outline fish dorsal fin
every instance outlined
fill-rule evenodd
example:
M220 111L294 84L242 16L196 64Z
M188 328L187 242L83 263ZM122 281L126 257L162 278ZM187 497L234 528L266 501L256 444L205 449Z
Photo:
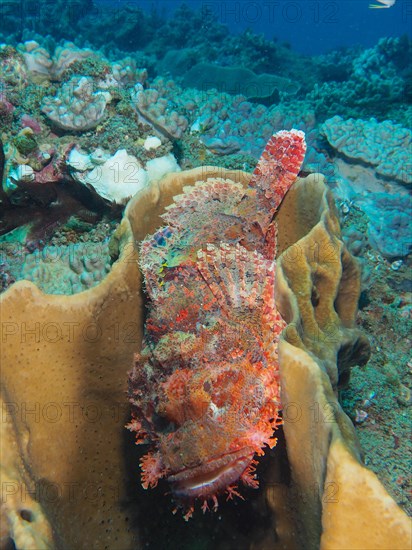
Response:
M165 214L162 215L163 220L168 224L177 227L194 229L213 226L215 222L218 223L220 218L225 215L232 215L245 192L242 186L238 183L220 178L212 178L205 181L198 182L193 186L185 187L182 194L174 197L174 203L167 207Z
M163 285L163 276L165 271L196 259L196 252L205 242L209 242L214 239L217 243L222 239L232 239L236 242L242 238L244 220L236 215L236 206L241 200L245 192L242 186L238 183L220 178L213 178L203 182L198 182L193 186L184 188L182 194L174 197L174 203L167 207L162 217L168 225L161 228L143 241L140 250L140 264L144 277L147 291L152 298L157 297Z
M239 244L231 245L223 242L218 245L209 244L198 252L197 268L216 299L225 317L244 326L248 327L255 333L259 333L267 354L273 358L277 355L275 342L286 325L276 307L274 290L276 265L257 251L249 251Z

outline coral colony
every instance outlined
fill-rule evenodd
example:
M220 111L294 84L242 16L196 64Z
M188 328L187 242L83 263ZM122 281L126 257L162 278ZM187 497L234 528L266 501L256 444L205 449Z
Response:
M186 520L193 514L195 498L199 500L204 512L211 501L217 510L217 495L224 492L231 498L238 493L236 484L239 480L250 487L257 487L254 456L277 444L272 432L279 422L279 385L276 341L285 324L275 306L274 289L276 242L276 225L271 221L285 194L297 176L304 158L306 148L303 132L293 130L279 132L270 139L252 176L247 190L227 180L214 179L197 185L176 198L162 218L169 224L142 242L140 262L150 303L142 354L136 356L134 368L130 376L129 391L133 414L129 429L136 432L137 443L151 443L154 447L141 461L142 483L145 488L156 486L159 479L166 477L178 506L184 508Z

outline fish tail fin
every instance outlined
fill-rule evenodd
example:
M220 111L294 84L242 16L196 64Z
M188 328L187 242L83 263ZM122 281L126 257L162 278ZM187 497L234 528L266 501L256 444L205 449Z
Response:
M256 197L258 204L258 208L264 213L269 213L271 219L281 203L284 196L296 178L303 162L306 150L306 145L304 132L293 129L289 131L282 130L276 133L269 140L253 173L249 185L250 188L256 189Z
M239 206L239 213L248 222L246 226L246 233L257 237L249 237L249 240L253 240L253 246L261 250L267 232L275 214L288 190L295 180L303 162L306 150L305 134L301 131L293 129L289 131L283 130L272 135L265 148L249 182L248 191Z

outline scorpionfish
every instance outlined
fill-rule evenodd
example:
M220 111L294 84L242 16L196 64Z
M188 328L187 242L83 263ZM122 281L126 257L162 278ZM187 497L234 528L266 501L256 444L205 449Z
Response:
M150 450L140 461L143 488L155 487L162 477L168 481L177 508L182 508L186 520L192 515L197 500L205 513L210 503L217 510L217 496L225 492L228 497L241 496L236 485L240 482L255 489L258 485L255 456L276 445L274 431L279 424L280 399L277 342L285 323L276 309L274 291L276 244L276 228L274 216L285 194L296 178L304 158L306 146L303 131L279 131L271 137L254 171L247 188L230 180L215 177L185 188L163 215L166 225L141 243L140 260L148 302L142 351L135 356L135 364L129 376L129 395L133 417L127 427L136 434L136 444L150 444Z

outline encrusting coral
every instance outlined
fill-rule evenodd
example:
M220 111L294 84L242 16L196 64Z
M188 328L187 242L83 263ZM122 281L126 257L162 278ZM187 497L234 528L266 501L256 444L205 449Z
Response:
M117 259L108 275L97 287L70 297L44 295L30 282L18 282L0 297L3 344L1 349L3 394L23 465L21 471L52 527L55 547L138 548L142 546L135 518L140 508L145 509L148 495L130 496L130 464L136 465L136 450L129 440L126 446L124 424L128 416L125 382L133 353L138 351L142 336L144 308L140 292L140 279L135 245L163 224L160 215L185 186L211 178L221 177L246 185L251 175L210 167L173 174L143 190L129 202L123 220L111 244L112 253ZM280 343L280 367L286 448L293 482L281 478L278 492L276 484L261 485L273 518L266 534L272 549L303 547L292 539L295 532L309 549L321 544L324 549L373 547L364 542L369 536L374 548L410 548L410 529L408 520L371 472L362 466L353 428L338 404L334 389L347 379L347 368L352 361L363 362L367 351L366 344L353 327L358 290L358 271L341 243L338 225L330 207L330 200L320 179L312 189L317 189L313 201L301 190L313 185L315 175L303 184L297 181L283 202L278 215L280 258L278 288L280 310L289 324ZM333 254L312 255L320 236L323 242L336 244ZM287 259L291 265L290 245L302 255L299 265L302 271L287 269ZM246 547L263 548L262 533L250 532ZM294 423L293 402L302 408L302 417ZM321 354L316 336L318 330L323 342ZM54 491L55 499L48 498L48 491ZM331 492L338 487L337 501ZM318 403L319 409L304 409ZM313 480L317 487L312 497Z
M99 124L104 117L107 103L111 100L110 92L95 89L95 85L93 79L88 77L73 76L69 81L63 84L59 94L55 97L45 97L42 106L42 112L60 128L67 130L82 131L94 128Z
M412 171L410 161L412 150L412 131L388 120L380 122L372 118L368 121L351 119L345 120L339 116L334 116L324 122L321 130L332 147L343 156L352 160L359 160L368 165L372 165L379 176L397 181L402 184L407 185L412 184Z

